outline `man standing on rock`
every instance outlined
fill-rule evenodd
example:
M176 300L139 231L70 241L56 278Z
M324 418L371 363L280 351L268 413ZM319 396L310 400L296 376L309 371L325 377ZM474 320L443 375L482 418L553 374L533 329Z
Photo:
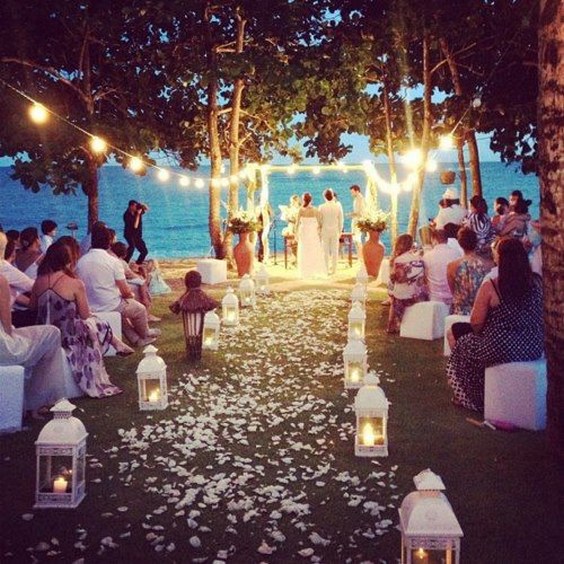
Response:
M127 209L123 215L124 225L124 237L128 244L127 254L123 259L129 263L136 248L140 252L136 262L138 265L142 265L148 253L147 248L142 236L142 216L148 209L147 205L130 199Z
M318 208L319 220L321 227L321 240L324 256L325 263L328 274L334 274L337 269L337 264L339 249L339 241L343 226L344 221L342 208L336 201L332 190L328 188L324 192L325 202Z

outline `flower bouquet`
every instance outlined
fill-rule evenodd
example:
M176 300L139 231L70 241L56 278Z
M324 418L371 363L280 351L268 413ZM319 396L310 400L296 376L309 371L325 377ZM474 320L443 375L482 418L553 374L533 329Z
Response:
M390 215L382 210L375 210L377 211L370 212L365 215L361 217L356 221L356 225L359 230L363 232L367 232L374 231L380 232L384 231L387 227L388 219Z
M239 210L231 214L228 223L228 229L230 232L238 234L246 232L258 231L261 227L261 223L254 214L240 209Z

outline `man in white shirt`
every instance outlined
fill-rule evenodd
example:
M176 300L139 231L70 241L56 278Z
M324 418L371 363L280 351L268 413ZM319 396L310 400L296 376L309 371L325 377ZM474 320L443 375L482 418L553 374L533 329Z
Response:
M0 274L7 280L10 291L10 307L12 311L12 321L15 327L21 327L35 324L35 313L27 309L29 299L25 294L31 291L34 280L4 259L7 240L6 234L0 231ZM17 303L21 309L15 309Z
M366 206L364 197L361 192L361 188L357 185L352 185L350 188L351 195L353 199L353 210L351 214L352 221L351 222L351 229L353 240L356 246L358 258L362 261L362 233L356 224L358 220L366 214Z
M342 207L335 201L333 191L327 188L324 192L325 202L319 206L318 210L321 227L321 239L326 267L329 274L334 274L337 269L337 264L339 249L339 241L344 222Z
M118 311L122 317L123 333L134 346L145 346L155 341L155 337L161 333L158 329L148 329L148 315L145 307L133 298L133 294L126 280L124 270L119 260L107 252L110 246L111 236L107 227L103 225L92 230L92 248L84 256L79 259L77 266L77 273L85 285L90 308L93 312L104 311Z
M423 258L427 283L429 291L429 299L432 301L440 301L448 305L452 304L452 293L449 287L447 279L447 265L451 262L461 257L463 253L456 249L448 246L446 234L443 230L432 230L432 240L435 246L430 250L425 252Z
M434 227L439 230L443 230L445 226L450 223L457 225L461 225L467 214L467 210L461 206L457 190L453 188L448 188L443 194L441 207L434 221Z

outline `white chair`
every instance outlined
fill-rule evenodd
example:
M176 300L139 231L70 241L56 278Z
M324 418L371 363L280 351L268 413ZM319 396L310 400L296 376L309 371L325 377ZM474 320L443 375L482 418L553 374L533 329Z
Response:
M105 312L95 312L94 315L104 321L108 322L114 334L118 339L122 339L122 324L121 313L112 311ZM116 351L114 347L110 346L108 350L104 356L116 356Z
M225 260L213 259L204 259L196 261L196 268L202 278L203 283L212 285L222 283L227 281L227 264Z
M442 302L434 301L428 301L424 302L420 302L406 308L400 327L400 337L428 340L433 340L443 337L444 331L445 319L449 313L449 306Z
M447 339L447 333L448 331L454 323L463 322L470 322L470 315L463 315L453 314L449 315L445 318L444 337L444 344L443 348L444 356L450 356L451 350L450 346Z
M24 367L16 365L10 365L6 366L0 366L0 433L4 433L20 431L22 427L22 423L24 399Z
M507 363L486 368L485 375L485 398L484 415L486 420L507 422L524 429L535 430L545 429L546 423L546 402L547 386L546 359L540 359L536 361Z

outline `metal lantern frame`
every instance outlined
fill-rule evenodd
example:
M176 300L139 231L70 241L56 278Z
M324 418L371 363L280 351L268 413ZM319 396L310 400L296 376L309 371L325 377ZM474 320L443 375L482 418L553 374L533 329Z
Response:
M225 295L222 300L222 322L224 326L237 326L239 323L239 300L231 287L228 287Z
M354 301L348 315L348 339L365 339L366 314L365 311L360 302Z
M428 469L415 476L414 480L417 490L408 494L403 500L399 510L401 539L401 564L432 564L442 562L449 564L459 564L460 560L461 539L463 532L450 503L443 491L445 487L440 477Z
M167 384L166 365L163 359L155 353L159 350L152 345L148 345L143 351L145 356L140 362L137 369L138 393L139 409L143 411L162 410L168 408L168 397Z
M64 398L51 408L54 418L43 427L35 443L36 449L36 491L34 508L76 508L86 496L85 476L86 460L86 441L88 434L82 422L78 418L71 416L75 406Z
M354 407L356 416L355 451L355 456L364 457L388 456L388 417L389 403L383 390L379 385L379 379L374 373L370 373L365 377L365 382L356 395Z
M241 279L239 286L239 298L241 307L250 307L254 308L256 305L256 299L255 284L252 278L246 273Z
M344 376L344 381L345 389L356 389L362 386L368 370L367 355L367 350L363 340L352 339L348 341L343 352Z
M269 293L269 276L268 272L264 263L261 263L261 267L258 271L255 276L256 289L255 290L256 294L264 295Z
M365 286L357 282L353 287L351 294L351 300L354 304L354 302L359 302L364 309L366 301L367 295Z
M220 328L221 324L220 319L214 309L206 313L204 317L202 337L202 349L217 350L219 346L219 342Z

